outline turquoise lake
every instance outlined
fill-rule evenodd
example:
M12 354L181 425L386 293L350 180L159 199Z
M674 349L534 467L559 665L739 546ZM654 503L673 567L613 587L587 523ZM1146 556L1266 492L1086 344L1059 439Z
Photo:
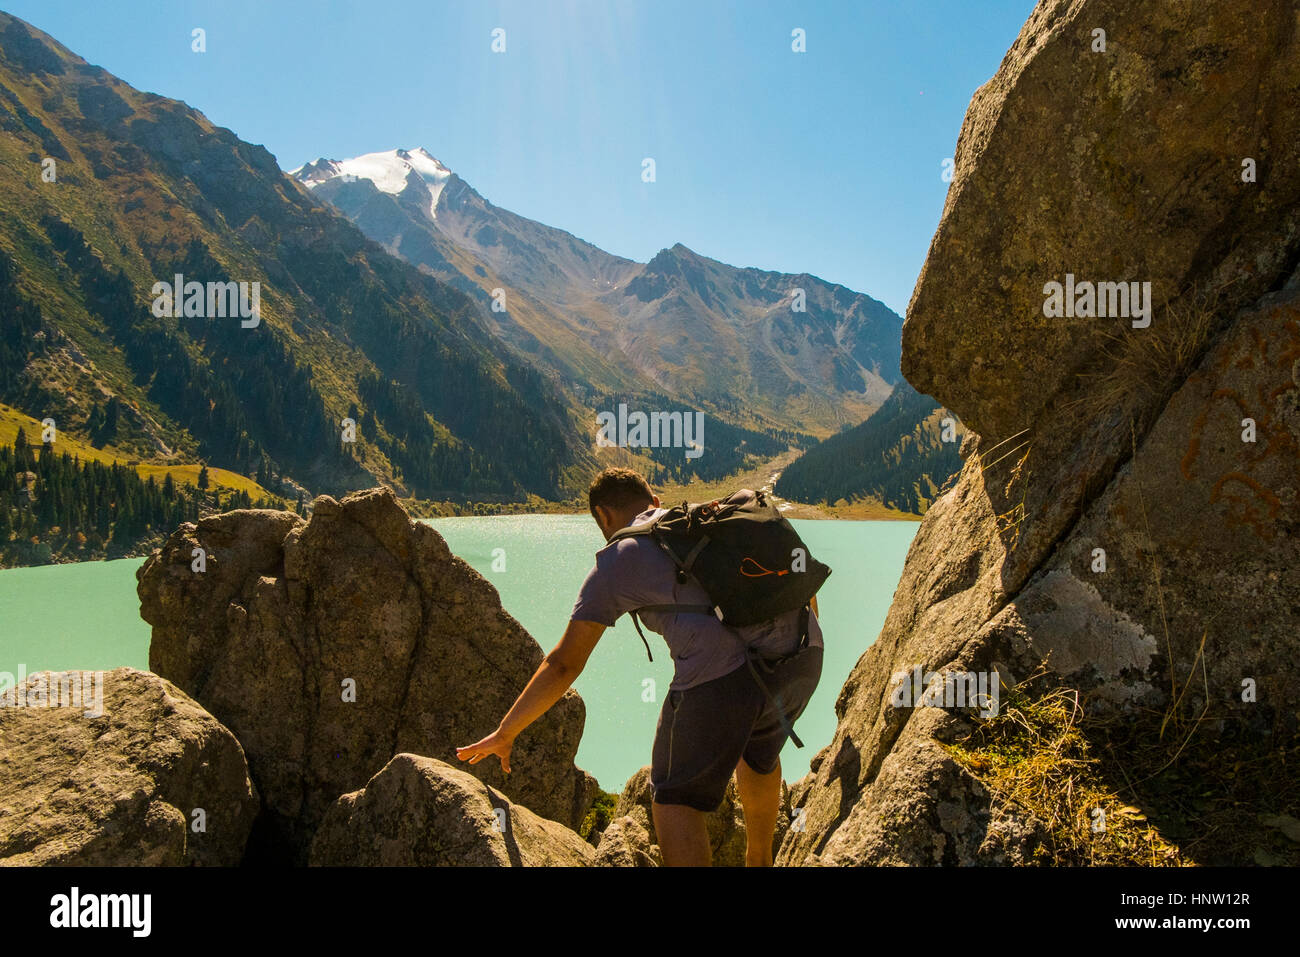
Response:
M149 626L140 619L134 578L141 559L0 570L0 671L85 669L105 670L124 665L148 670ZM818 597L825 642L823 674L818 690L796 726L805 748L788 743L782 755L783 778L792 782L807 772L810 758L832 738L836 722L834 702L853 665L879 634L918 522L795 521L810 551L834 570ZM498 587L504 606L548 652L560 639L578 589L604 539L586 515L528 515L437 519L430 522L446 539L452 550ZM586 725L576 762L596 776L604 790L619 792L628 778L648 762L658 712L672 676L670 659L663 639L647 631L655 661L647 662L645 649L626 616L603 636L575 685L586 705ZM504 549L504 570L493 571L495 549ZM648 699L646 679L653 679L653 701Z

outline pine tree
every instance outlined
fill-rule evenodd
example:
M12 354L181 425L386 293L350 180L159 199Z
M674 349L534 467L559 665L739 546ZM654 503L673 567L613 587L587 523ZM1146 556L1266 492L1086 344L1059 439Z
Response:
M103 430L105 421L104 413L100 404L96 402L93 406L88 419L86 427L89 434L92 446L99 447L103 445L101 434Z
M105 420L101 435L102 444L110 443L117 439L121 404L121 400L114 395L108 402L104 415Z
M16 471L30 471L34 463L32 455L24 429L20 424L14 444Z

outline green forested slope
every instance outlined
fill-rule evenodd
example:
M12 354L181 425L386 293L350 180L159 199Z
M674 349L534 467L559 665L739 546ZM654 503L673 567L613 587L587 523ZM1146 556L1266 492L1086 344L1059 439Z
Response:
M340 492L384 480L417 497L560 495L576 488L593 460L570 404L553 385L488 334L468 297L390 256L281 172L271 154L214 125L182 103L133 89L17 19L0 15L0 253L0 400L40 419L52 417L67 434L89 438L95 406L117 397L121 411L115 444L148 462L204 461L250 475L257 471L321 492ZM239 317L158 317L151 309L154 284L180 273L186 281L260 283L260 323L246 328ZM344 417L358 422L357 442L341 442Z
M834 504L842 499L847 501L874 500L890 508L921 515L961 464L958 448L964 431L958 422L929 397L919 393L903 379L880 408L861 424L828 438L806 452L783 471L774 489L779 495L801 502ZM953 418L952 441L943 441L943 419Z

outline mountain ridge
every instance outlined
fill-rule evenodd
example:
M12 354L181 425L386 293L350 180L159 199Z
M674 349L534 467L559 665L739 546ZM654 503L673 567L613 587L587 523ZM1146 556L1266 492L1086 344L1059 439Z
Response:
M571 382L580 395L584 386L670 392L709 412L727 417L743 407L734 424L796 429L824 437L871 414L899 379L901 318L872 297L809 274L730 266L675 241L644 264L607 252L563 229L543 224L492 204L452 170L429 207L423 180L404 157L419 155L447 170L425 147L368 153L350 160L317 159L290 172L310 190L345 214L372 240L480 300L494 331L546 369Z

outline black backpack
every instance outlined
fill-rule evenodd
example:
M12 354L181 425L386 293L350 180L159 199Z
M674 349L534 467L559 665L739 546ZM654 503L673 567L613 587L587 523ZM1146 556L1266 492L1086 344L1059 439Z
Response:
M638 611L711 613L725 625L740 626L762 623L796 609L802 609L800 650L806 646L809 604L832 570L812 557L792 525L763 493L743 489L717 501L674 506L653 521L620 529L610 539L611 543L628 537L648 536L674 561L679 584L692 577L705 591L713 605L662 604L633 609L630 614L652 662L651 650L639 623ZM753 653L745 649L751 673L770 700L771 696L759 675ZM787 730L798 747L804 746L787 724Z

